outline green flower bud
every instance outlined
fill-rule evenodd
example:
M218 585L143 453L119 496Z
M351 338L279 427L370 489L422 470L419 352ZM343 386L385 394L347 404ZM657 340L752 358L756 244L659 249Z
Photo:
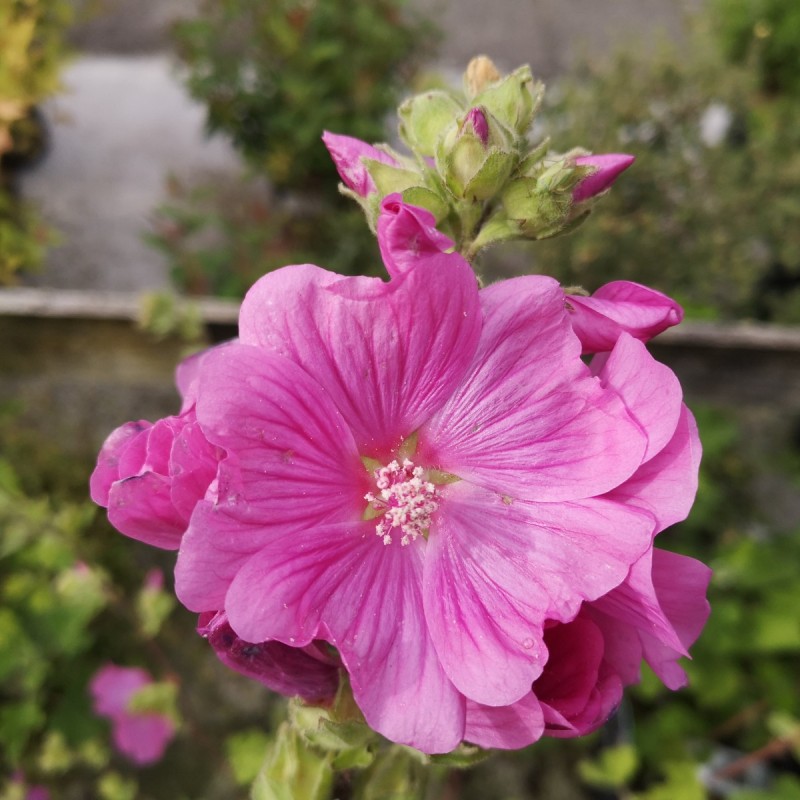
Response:
M544 83L534 80L529 66L525 64L500 80L490 84L474 98L474 104L483 106L501 123L519 136L523 136L527 133L540 106L544 95Z
M399 135L412 151L423 157L434 155L438 144L443 135L463 109L454 97L446 92L436 90L414 96L402 103L398 110L399 120Z
M475 107L453 125L440 142L436 157L437 169L454 197L478 200L487 200L496 194L503 186L516 165L517 159L511 134L483 108Z

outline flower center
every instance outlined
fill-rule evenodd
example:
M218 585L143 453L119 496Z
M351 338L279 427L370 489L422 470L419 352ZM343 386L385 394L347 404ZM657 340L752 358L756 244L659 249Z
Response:
M369 492L363 497L370 504L368 508L369 516L376 517L381 514L376 526L376 534L381 537L385 545L389 545L393 540L393 533L401 536L400 545L405 546L418 537L427 535L432 515L438 507L442 495L432 482L425 480L425 471L407 458L401 464L396 460L374 471L377 493Z

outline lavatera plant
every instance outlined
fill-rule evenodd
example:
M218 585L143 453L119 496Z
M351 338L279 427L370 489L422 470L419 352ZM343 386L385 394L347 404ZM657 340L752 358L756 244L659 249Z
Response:
M388 278L344 277L309 264L284 267L257 280L242 304L238 339L194 356L177 369L183 405L177 416L125 424L109 435L91 480L92 496L120 532L157 547L177 550L176 593L186 607L200 615L198 629L225 664L296 700L256 782L255 798L329 798L338 772L336 795L362 798L423 797L431 759L464 765L493 748L516 749L550 737L578 737L602 727L621 702L623 687L638 680L643 659L670 689L686 682L680 662L706 622L708 569L693 559L654 547L655 536L687 515L696 491L700 448L696 427L675 375L652 357L643 343L682 319L681 307L659 292L626 281L607 284L591 297L567 292L550 277L529 275L480 288L469 260L482 248L501 240L550 236L573 227L631 159L626 156L554 155L526 140L543 91L526 66L503 78L486 58L478 58L467 69L464 98L433 91L408 100L400 109L401 133L413 156L328 133L324 137L349 192L360 201L376 234Z

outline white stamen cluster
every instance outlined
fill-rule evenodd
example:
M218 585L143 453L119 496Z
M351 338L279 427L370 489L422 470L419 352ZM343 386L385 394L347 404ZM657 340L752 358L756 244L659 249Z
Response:
M395 460L375 471L376 487L379 491L379 495L369 492L364 497L376 511L383 511L383 515L376 525L376 534L382 538L384 545L389 545L392 541L392 530L396 528L402 533L400 544L406 546L417 537L426 533L431 523L431 516L438 508L440 493L432 482L423 480L424 471L422 467L415 466L409 459L405 459L401 465Z

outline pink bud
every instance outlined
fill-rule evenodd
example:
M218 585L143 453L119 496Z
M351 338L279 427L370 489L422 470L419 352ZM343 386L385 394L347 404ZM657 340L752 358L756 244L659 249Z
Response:
M591 167L595 170L577 184L573 191L572 200L577 203L587 200L605 191L613 184L617 177L633 163L636 157L626 154L605 154L578 157L575 161L576 166Z
M382 151L356 138L332 133L325 131L322 136L323 141L331 156L339 174L346 186L361 197L365 197L377 191L374 182L362 161L363 157L395 167L399 166L396 160Z
M483 145L487 145L489 137L489 126L485 115L481 108L475 107L469 111L464 121L464 126L471 125L475 134L480 140Z

